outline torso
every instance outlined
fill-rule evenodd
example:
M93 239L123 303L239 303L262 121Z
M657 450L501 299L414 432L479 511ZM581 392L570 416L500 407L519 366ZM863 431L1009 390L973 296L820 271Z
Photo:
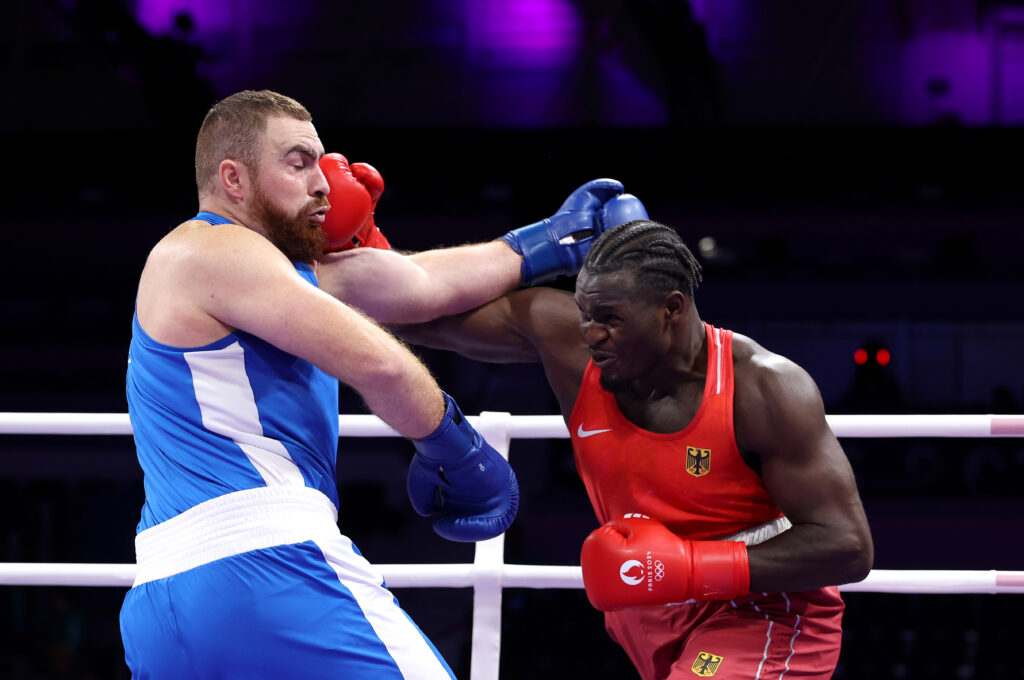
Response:
M736 443L733 405L735 390L731 332L706 326L707 344L704 380L682 383L676 392L656 401L620 398L600 388L598 368L588 365L569 423L578 468L600 522L636 511L658 519L678 534L694 538L713 538L727 535L782 515L771 501L758 474L744 460Z
M309 362L284 351L255 336L223 324L199 309L194 296L202 269L188 266L198 244L199 248L215 229L245 229L236 225L189 220L170 233L154 249L140 282L127 374L127 398L139 460L145 475L146 500L138 530L158 524L203 502L230 492L266 486L303 486L318 489L337 506L335 469L338 431L338 380ZM313 267L304 263L292 263L299 276L312 286L318 285Z

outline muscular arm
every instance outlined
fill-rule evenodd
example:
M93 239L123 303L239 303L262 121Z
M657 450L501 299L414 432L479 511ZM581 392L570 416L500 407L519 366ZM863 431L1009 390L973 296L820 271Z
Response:
M325 254L321 259L318 274L319 284L324 291L361 310L381 323L418 323L469 310L495 299L519 285L522 259L503 240L480 244L432 250L408 255L371 248L358 248L341 252Z
M480 308L460 315L442 318L429 323L394 327L397 334L415 344L453 351L475 360L493 363L542 362L548 381L559 402L564 418L569 418L590 354L579 330L579 313L570 292L544 287L537 287L513 292Z
M445 410L441 392L423 364L389 333L357 311L309 284L268 240L242 227L222 224L216 228L187 228L170 236L153 251L140 284L139 303L140 323L158 327L168 316L167 309L176 306L178 327L182 318L196 327L210 327L212 321L224 326L224 332L241 329L310 362L354 388L364 399L370 409L405 437L422 438L433 431Z
M749 340L738 336L735 413L737 443L742 451L760 457L762 479L771 497L794 525L791 529L762 544L749 548L750 588L753 592L797 591L863 580L873 563L873 549L870 531L849 461L827 423L819 391L810 376L793 362L765 350Z

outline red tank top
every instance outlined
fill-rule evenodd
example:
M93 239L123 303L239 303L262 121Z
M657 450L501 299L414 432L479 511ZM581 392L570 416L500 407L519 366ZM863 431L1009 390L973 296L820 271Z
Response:
M695 539L720 538L783 515L770 498L760 478L741 458L734 436L733 407L734 386L732 352L732 332L707 325L708 367L702 402L692 422L680 432L665 434L650 432L632 424L621 412L613 395L599 385L600 370L589 362L569 423L576 464L600 523L631 513L641 513L662 522L677 535Z

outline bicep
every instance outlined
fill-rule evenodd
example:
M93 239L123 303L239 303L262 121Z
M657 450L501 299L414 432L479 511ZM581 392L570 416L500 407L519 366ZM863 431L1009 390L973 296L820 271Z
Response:
M754 371L756 378L737 379L736 422L737 440L745 450L753 450L760 455L763 482L772 499L793 524L792 528L749 549L750 585L753 590L768 591L804 590L862 580L873 562L873 547L867 520L849 463L838 442L827 425L817 387L803 370L788 362L782 366L774 365Z
M220 257L196 277L194 296L206 312L223 323L256 336L286 352L307 360L345 382L358 388L379 369L379 365L397 352L400 345L386 332L358 311L340 302L312 285L298 274L291 263L272 246L252 241L234 249L222 249Z
M737 390L736 410L737 420L737 438L742 448L759 455L763 482L773 500L794 524L825 524L838 531L851 530L858 531L863 512L852 469L840 444L827 424L819 391L810 376L798 366L780 358L781 363L753 382L752 389Z

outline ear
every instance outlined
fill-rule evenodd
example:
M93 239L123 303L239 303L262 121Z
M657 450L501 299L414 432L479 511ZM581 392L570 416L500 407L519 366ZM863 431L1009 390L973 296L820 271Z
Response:
M662 305L666 320L672 322L679 320L684 316L690 299L682 292L677 290L671 292L665 296Z
M243 200L248 191L249 185L249 179L247 169L243 164L236 160L232 159L226 159L220 162L219 171L219 177L221 185L228 197L239 201Z

